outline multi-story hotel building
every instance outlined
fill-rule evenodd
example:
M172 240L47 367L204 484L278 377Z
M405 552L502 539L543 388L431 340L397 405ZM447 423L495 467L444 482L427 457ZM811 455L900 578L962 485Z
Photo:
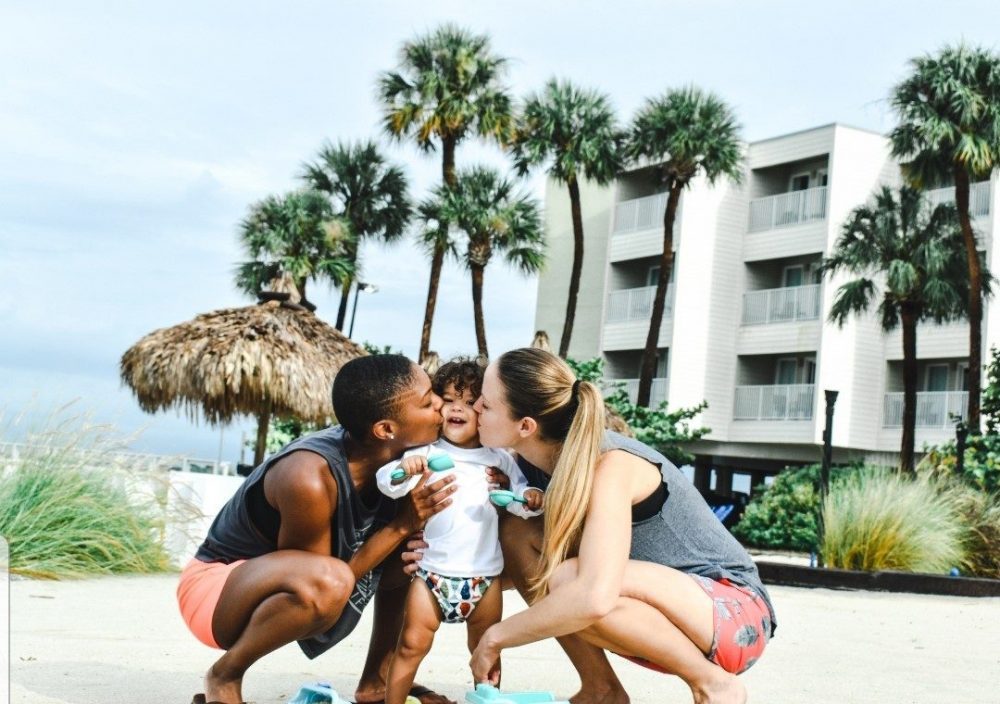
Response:
M900 330L885 335L875 314L850 320L842 329L826 320L837 288L848 276L822 281L817 265L833 248L847 215L883 185L899 186L901 175L884 134L833 124L747 144L743 183L696 181L681 197L674 238L675 261L659 343L659 364L652 390L654 403L665 399L671 409L709 403L699 420L712 431L692 448L696 454L695 483L705 490L713 469L716 491L729 491L733 472L748 474L754 484L789 464L819 462L824 425L824 390L838 390L832 437L835 463L855 458L891 464L898 460L902 414L902 346ZM604 358L606 377L624 381L634 397L658 270L666 194L659 191L649 167L637 167L621 175L612 187L581 186L586 248L575 326L569 354L576 359ZM918 328L919 375L916 449L954 437L954 414L965 415L967 399L968 324L925 324ZM550 181L546 187L545 220L550 249L547 267L539 279L536 325L559 344L574 246L566 186ZM997 175L992 180L973 184L970 200L976 230L992 271L1000 271L1000 253L992 247L998 203ZM984 319L984 359L991 345L1000 344L1000 306L986 304ZM954 198L953 188L930 191L933 203Z

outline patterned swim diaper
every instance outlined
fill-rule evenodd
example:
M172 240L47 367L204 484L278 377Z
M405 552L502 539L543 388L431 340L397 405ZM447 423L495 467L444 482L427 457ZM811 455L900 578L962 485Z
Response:
M470 615L496 577L454 577L441 575L419 568L415 575L426 583L441 609L444 623L460 623L465 621Z

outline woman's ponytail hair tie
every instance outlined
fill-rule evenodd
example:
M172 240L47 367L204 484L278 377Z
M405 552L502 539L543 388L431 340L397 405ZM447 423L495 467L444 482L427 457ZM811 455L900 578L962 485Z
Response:
M572 386L572 395L574 399L578 399L579 395L579 391L581 380L577 378L574 382Z

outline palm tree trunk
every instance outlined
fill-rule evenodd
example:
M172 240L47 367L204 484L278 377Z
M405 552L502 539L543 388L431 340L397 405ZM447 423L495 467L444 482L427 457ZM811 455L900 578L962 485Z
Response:
M559 349L559 356L565 359L567 357L573 329L584 255L584 236L582 220L579 185L575 177L571 177L568 182L574 238L574 255L564 324Z
M484 267L474 263L470 265L471 270L472 292L475 328L479 356L488 359L488 353L485 326L484 323L482 299L484 275Z
M254 466L258 466L263 462L266 450L266 444L269 426L271 412L269 407L266 408L257 414L257 432L255 445Z
M436 303L437 292L445 254L444 247L436 247L433 253L428 291L418 359L421 364L428 354L431 331ZM456 140L451 137L444 137L442 141L442 178L444 183L453 188L456 182L455 169L455 154Z
M455 166L455 162L456 140L452 137L446 137L442 139L442 178L444 183L450 188L454 188L456 183Z
M901 308L903 346L903 376L904 392L901 445L900 452L900 471L904 474L914 474L914 455L916 412L917 382L918 374L916 341L917 343L917 316L910 305L904 304Z
M300 303L303 303L307 301L306 296L306 284L307 280L304 276L303 278L296 282L296 286L299 292L300 298Z
M429 345L439 283L444 259L445 251L443 247L436 247L433 253L427 297L418 360L421 364L427 356L429 351Z
M671 180L664 218L663 251L661 257L659 274L650 323L642 359L636 405L649 407L652 381L656 368L658 343L665 307L665 298L672 271L673 257L673 230L679 198L684 184Z
M969 342L968 381L968 411L967 426L971 434L978 435L980 431L980 408L982 357L981 345L982 305L982 271L975 238L971 223L969 209L969 194L970 186L968 173L962 166L956 166L954 170L956 204L965 246L969 273L969 300L968 313L970 333Z
M341 291L341 297L338 310L336 325L337 331L343 331L346 317L346 312L349 300L350 292L353 282L350 278L345 278Z

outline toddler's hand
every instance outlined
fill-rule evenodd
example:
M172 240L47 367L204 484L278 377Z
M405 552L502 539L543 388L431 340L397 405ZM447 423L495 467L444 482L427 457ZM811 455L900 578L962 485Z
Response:
M497 467L487 467L485 471L488 484L491 489L510 489L510 480L508 476Z
M420 455L412 455L403 459L400 463L399 467L404 471L405 475L397 480L393 480L393 483L400 483L406 480L408 477L422 474L428 470L427 458Z
M523 494L523 498L527 501L526 506L529 510L534 511L542 510L544 501L544 492L538 488L528 487Z

